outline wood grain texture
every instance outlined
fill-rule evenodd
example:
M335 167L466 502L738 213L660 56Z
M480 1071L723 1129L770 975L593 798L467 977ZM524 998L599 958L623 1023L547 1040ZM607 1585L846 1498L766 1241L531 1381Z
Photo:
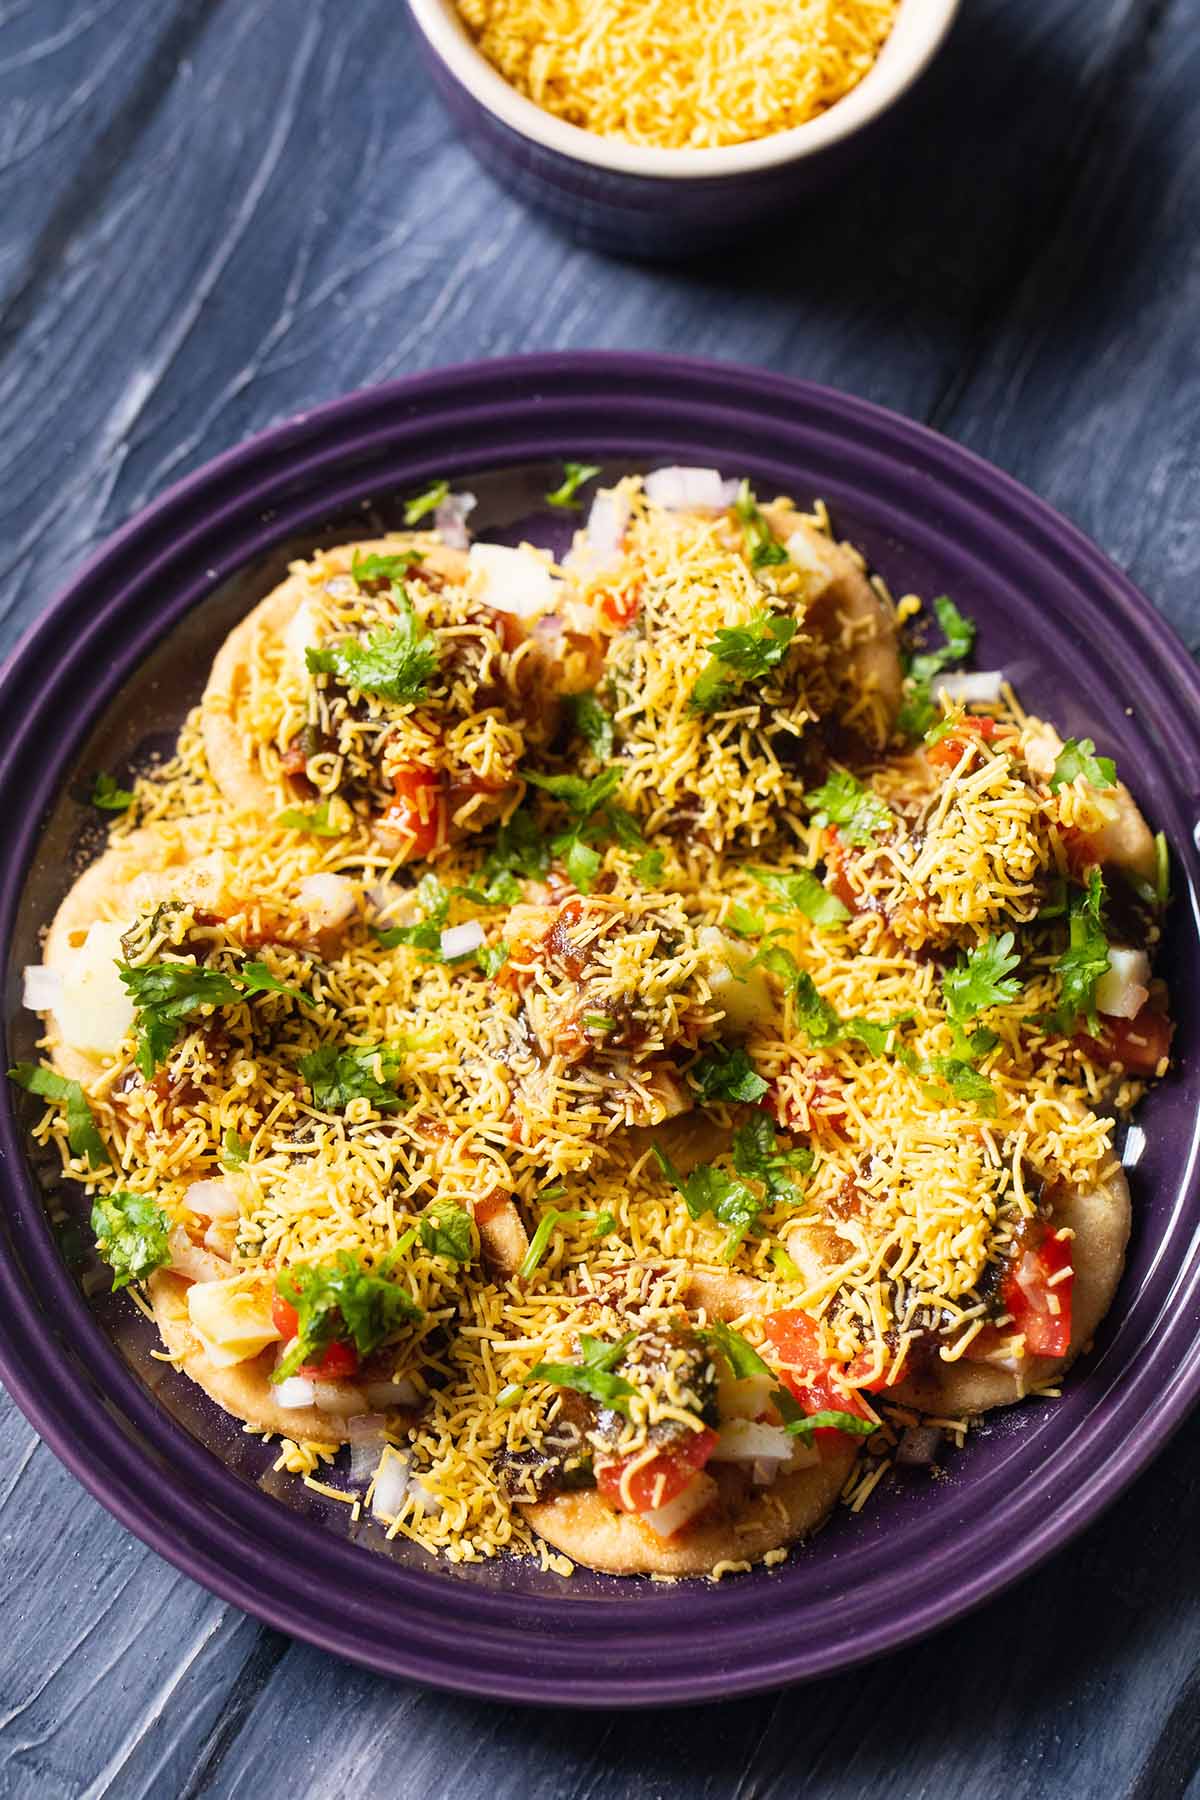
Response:
M971 0L900 141L849 190L782 220L771 241L672 271L629 268L574 247L499 191L465 154L418 78L399 0L0 0L0 648L39 611L78 558L165 484L262 425L348 389L440 363L531 348L685 348L832 382L933 422L1017 474L1089 529L1200 646L1200 370L1194 337L1200 286L1200 160L1192 118L1200 79L1199 0ZM1042 1572L933 1642L853 1675L778 1696L650 1719L538 1714L394 1687L286 1642L196 1589L130 1539L53 1461L12 1407L0 1402L0 1797L452 1795L549 1800L931 1796L1161 1800L1200 1791L1200 1551L1188 1526L1200 1434L1194 1423L1111 1514Z

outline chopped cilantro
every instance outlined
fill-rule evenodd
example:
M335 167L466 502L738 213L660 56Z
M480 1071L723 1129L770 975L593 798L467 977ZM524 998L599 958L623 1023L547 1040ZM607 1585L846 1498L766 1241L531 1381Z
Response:
M84 1157L91 1168L103 1168L110 1160L81 1085L37 1064L19 1062L7 1071L10 1079L31 1094L63 1105L69 1146L73 1157Z
M423 698L437 666L437 651L433 637L419 621L403 589L395 586L392 593L398 616L395 626L374 628L365 642L349 639L324 649L306 648L305 657L309 672L330 674L348 688L398 703L412 702Z
M116 1191L95 1201L91 1215L91 1225L100 1253L113 1271L113 1289L117 1290L142 1280L171 1260L168 1245L169 1220L164 1211L146 1195L125 1191Z
M660 850L648 850L631 864L631 873L635 881L644 886L655 886L661 881L664 867L664 853Z
M906 691L897 721L897 729L912 741L918 741L938 720L938 712L932 696L934 678L946 667L967 658L974 644L975 626L946 595L933 601L935 614L946 641L940 649L910 654L906 659Z
M755 956L754 964L765 968L791 990L796 1025L814 1046L826 1047L848 1039L860 1042L876 1057L893 1051L895 1035L912 1013L901 1014L889 1021L872 1021L857 1015L843 1020L818 991L811 975L801 970L791 952L778 945L768 945Z
M943 999L947 1014L953 1023L960 1025L984 1010L1014 1000L1022 983L1011 974L1019 965L1021 958L1014 950L1014 935L1010 930L998 937L990 937L982 944L970 950L945 974L942 984Z
M491 946L480 946L476 951L476 962L482 973L489 979L493 979L508 960L510 955L510 946L502 940Z
M407 502L404 508L404 524L409 527L415 526L424 518L433 513L449 494L449 481L443 478L436 481L427 489Z
M1097 789L1112 788L1116 781L1116 767L1113 759L1096 756L1094 742L1087 737L1080 739L1070 738L1066 740L1056 760L1049 784L1051 793L1057 793L1062 786L1072 783L1081 775L1090 786Z
M118 813L128 810L135 800L134 791L120 787L110 774L102 771L96 774L90 796L91 803L99 809Z
M436 1201L428 1208L419 1221L420 1240L424 1248L432 1254L444 1256L457 1263L465 1265L471 1262L474 1252L471 1217L466 1210L446 1198Z
M815 1431L821 1429L836 1429L849 1435L868 1436L878 1429L878 1422L838 1409L823 1409L810 1415L798 1416L794 1415L785 1422L785 1429L791 1435L799 1436L804 1444L810 1444Z
M703 1100L720 1100L754 1103L768 1091L768 1083L754 1070L744 1046L737 1045L732 1047L719 1046L705 1054L689 1073Z
M769 892L774 898L776 911L801 911L821 930L831 928L849 919L850 911L839 898L827 889L812 870L807 869L785 872L749 867L744 871Z
M1155 837L1156 861L1155 898L1159 907L1164 908L1168 905L1170 897L1170 850L1166 834L1160 830Z
M279 814L276 821L282 827L322 837L336 837L342 835L342 827L330 821L330 802L324 799L313 811L291 808Z
M1060 979L1060 1005L1054 1021L1057 1029L1067 1034L1075 1030L1081 1016L1086 1020L1088 1029L1094 1033L1099 1029L1095 1003L1096 986L1108 970L1108 943L1103 923L1104 884L1099 868L1090 871L1086 888L1073 888L1068 901L1069 945L1053 966Z
M390 949L402 945L417 948L440 960L441 934L447 922L450 898L437 876L430 872L422 877L415 888L415 898L422 915L418 921L406 926L373 927L373 935L383 948Z
M735 1169L744 1179L761 1181L770 1201L777 1204L798 1205L801 1197L791 1177L810 1174L815 1164L814 1152L806 1146L796 1146L788 1150L779 1149L774 1123L765 1112L758 1111L751 1115L735 1134L732 1143L732 1158Z
M612 755L614 736L612 717L599 702L594 692L589 692L567 696L567 706L573 730L586 741L600 761L605 762Z
M574 1211L561 1211L551 1206L541 1217L518 1271L522 1279L529 1280L536 1271L545 1254L554 1231L560 1224L585 1223L588 1215ZM563 1192L561 1188L545 1190L541 1199L556 1197Z
M751 568L756 571L765 566L780 564L789 561L786 549L774 536L760 510L748 480L742 479L734 505L734 511L742 526L744 546L750 560Z
M551 506L562 509L577 509L580 503L576 497L580 487L600 473L601 466L568 461L564 463L564 478L558 487L544 495L545 502Z
M522 808L498 829L495 845L483 864L482 877L489 890L505 876L540 879L548 872L551 856L549 845L542 836L531 813Z
M714 1319L703 1335L716 1346L727 1362L734 1377L739 1380L757 1376L765 1376L771 1380L775 1379L773 1371L743 1335L719 1319Z
M730 906L725 923L738 937L749 938L760 936L766 929L765 922L761 917L743 905L735 902Z
M633 1384L613 1372L636 1334L631 1332L614 1342L599 1340L585 1333L579 1335L580 1362L576 1363L539 1363L529 1372L528 1381L539 1380L584 1393L609 1408L628 1415L628 1401L637 1391Z
M562 803L570 816L570 828L550 839L550 852L562 859L568 876L581 893L589 893L603 861L594 844L614 839L625 848L642 847L644 841L632 815L610 799L621 780L621 768L612 766L591 779L569 774L545 775L523 770L524 778Z
M374 1044L344 1046L328 1043L299 1060L299 1072L311 1088L313 1105L321 1111L342 1111L352 1099L364 1098L380 1113L400 1110L404 1104L395 1089L403 1053L396 1045Z
M611 1234L617 1228L617 1221L614 1215L607 1209L596 1215L591 1234L593 1238L602 1238Z
M475 904L489 907L510 906L520 901L522 894L519 884L511 873L505 870L495 875L484 888L469 886L455 886L450 893L469 900Z
M997 1110L996 1094L991 1082L961 1057L943 1057L922 1061L910 1052L901 1050L898 1054L901 1061L917 1079L929 1085L946 1087L959 1099L975 1104L981 1113L993 1118Z
M723 1261L731 1261L742 1241L757 1223L764 1204L743 1182L710 1165L699 1165L684 1180L670 1158L658 1145L653 1145L654 1155L668 1181L683 1198L690 1216L697 1220L708 1214L730 1228L722 1253Z
M228 1127L223 1134L221 1160L225 1166L235 1168L245 1164L249 1157L249 1147L236 1131Z
M384 555L371 554L364 557L356 551L352 559L351 576L359 586L368 581L384 581L390 584L400 583L413 565L424 561L423 554L412 549L401 553Z
M694 684L688 703L691 711L701 713L716 712L732 704L745 683L761 681L783 661L797 628L795 620L780 614L761 612L745 625L719 629L713 642L706 647L710 659Z
M219 1007L236 1004L261 993L277 993L311 1006L309 998L298 990L279 982L262 962L246 961L236 971L226 972L186 962L159 962L133 966L117 961L119 976L135 1005L136 1065L148 1081L177 1041L180 1024L206 1006Z
M893 825L893 815L881 799L847 770L835 768L824 783L807 795L807 803L812 811L813 822L819 826L837 825L840 835L849 845L868 845Z
M282 1271L276 1278L276 1292L297 1311L298 1331L295 1340L272 1374L271 1381L278 1384L306 1364L319 1362L324 1351L334 1342L352 1343L361 1358L369 1356L407 1323L420 1320L423 1313L410 1294L390 1278L391 1258L385 1259L377 1272L368 1271L354 1254L343 1251L331 1265L305 1265Z

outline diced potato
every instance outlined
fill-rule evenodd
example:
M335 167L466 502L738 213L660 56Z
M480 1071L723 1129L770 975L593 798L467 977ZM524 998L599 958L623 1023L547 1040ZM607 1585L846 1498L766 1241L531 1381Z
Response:
M716 1002L724 1009L726 1026L732 1035L744 1035L753 1025L771 1019L773 1003L763 970L750 967L754 953L716 927L704 927L698 935L700 944L709 959L708 977Z
M244 1276L236 1276L226 1280L199 1282L189 1288L187 1298L189 1320L209 1356L219 1366L228 1366L258 1356L269 1344L281 1340L282 1334L272 1320L271 1289L265 1285L248 1286Z
M63 974L61 997L54 1011L55 1022L67 1046L86 1055L111 1056L117 1053L134 1020L134 1004L121 981L115 962L124 955L121 944L122 925L98 920L89 927L84 942L74 954Z

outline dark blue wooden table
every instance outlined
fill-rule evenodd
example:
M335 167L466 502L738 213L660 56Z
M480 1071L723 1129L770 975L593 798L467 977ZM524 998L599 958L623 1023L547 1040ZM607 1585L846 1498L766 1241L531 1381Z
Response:
M1193 648L1200 646L1200 0L972 0L899 145L852 188L789 220L757 247L672 272L628 268L574 248L496 189L461 149L417 74L401 0L0 0L0 646L6 649L84 554L166 484L259 427L346 390L446 362L535 348L681 349L770 366L845 387L927 421L999 463L1078 521L1152 595ZM208 1596L130 1538L74 1483L0 1395L0 1797L393 1796L614 1800L618 1796L948 1796L964 1800L1060 1795L1159 1800L1200 1791L1200 1540L1190 1502L1200 1465L1196 1420L1104 1520L1020 1587L926 1645L849 1676L772 1697L656 1717L535 1714L391 1685L295 1645Z

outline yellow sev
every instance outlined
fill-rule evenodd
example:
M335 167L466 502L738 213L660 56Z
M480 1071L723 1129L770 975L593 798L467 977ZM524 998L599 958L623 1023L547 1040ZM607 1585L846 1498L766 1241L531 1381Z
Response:
M865 77L886 41L897 11L897 0L683 0L460 0L458 9L482 52L521 93L565 121L605 136L662 148L708 148L760 138L804 123L826 111Z

